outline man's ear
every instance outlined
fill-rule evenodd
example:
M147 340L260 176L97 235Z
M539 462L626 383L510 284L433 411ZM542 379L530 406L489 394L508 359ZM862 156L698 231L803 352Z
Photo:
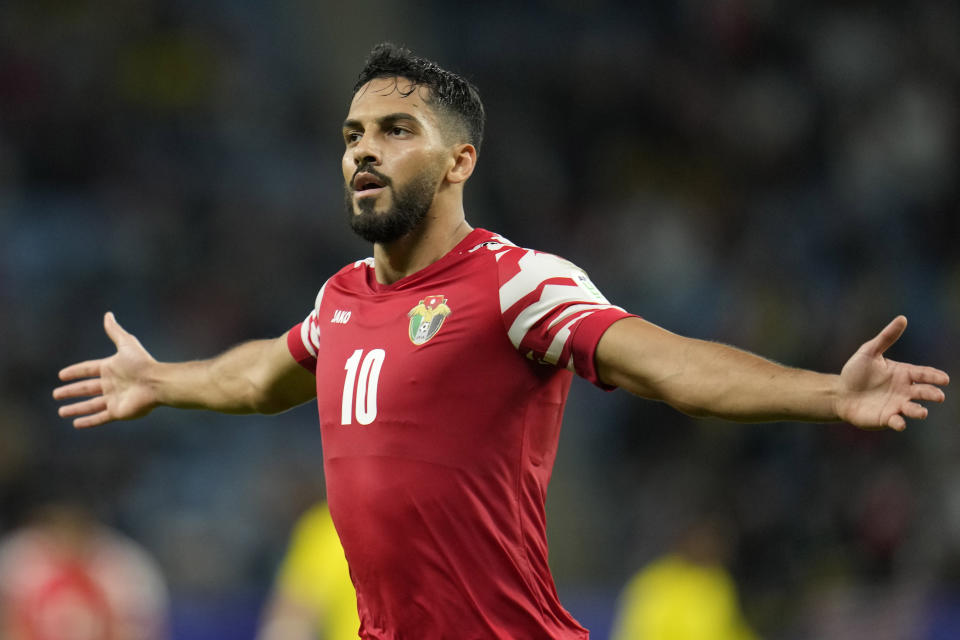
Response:
M477 149L471 144L467 143L463 143L454 146L452 151L454 163L446 173L446 178L449 183L463 183L471 176L475 167L477 159Z

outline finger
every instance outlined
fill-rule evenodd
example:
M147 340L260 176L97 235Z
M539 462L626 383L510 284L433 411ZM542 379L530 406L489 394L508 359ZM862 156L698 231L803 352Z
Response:
M80 429L98 426L104 424L113 420L108 411L105 410L93 415L75 419L73 422L73 427Z
M910 371L910 378L913 383L924 383L941 386L949 384L949 375L943 371L932 367L920 366L913 366Z
M906 422L902 416L898 414L893 414L889 419L887 425L892 429L898 431L903 431L906 427Z
M103 397L99 397L63 406L58 409L58 416L65 418L88 415L105 410L107 405Z
M916 400L935 402L939 403L945 401L945 393L936 386L920 384L911 385L910 392L911 399Z
M64 381L75 380L75 379L96 377L100 375L100 370L102 359L96 359L74 364L64 368L58 373L60 380Z
M860 351L874 357L882 355L885 351L897 341L904 331L907 325L907 319L902 314L893 320L876 336L867 342L861 347Z
M109 338L113 341L116 346L119 346L120 342L131 335L119 325L113 312L107 312L104 317L104 328Z
M60 400L81 397L98 395L102 394L102 385L100 379L89 379L58 387L53 390L53 398Z
M902 408L900 413L907 418L916 419L925 419L928 414L927 408L915 402L906 402Z

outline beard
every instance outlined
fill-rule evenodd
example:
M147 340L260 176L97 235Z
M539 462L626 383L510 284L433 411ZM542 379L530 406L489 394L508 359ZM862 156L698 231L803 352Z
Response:
M366 241L373 243L387 244L399 239L422 225L432 204L439 180L432 171L425 170L402 186L395 188L392 180L368 167L362 170L376 175L392 192L392 206L386 211L378 213L375 209L378 198L368 198L359 200L357 204L358 211L354 212L353 201L354 190L348 185L345 189L345 205L352 230Z

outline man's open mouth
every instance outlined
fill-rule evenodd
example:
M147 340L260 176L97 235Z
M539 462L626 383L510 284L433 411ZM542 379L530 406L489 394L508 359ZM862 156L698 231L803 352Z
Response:
M366 172L358 174L354 179L353 184L353 190L356 192L360 192L376 190L380 189L386 186L385 182L373 174Z

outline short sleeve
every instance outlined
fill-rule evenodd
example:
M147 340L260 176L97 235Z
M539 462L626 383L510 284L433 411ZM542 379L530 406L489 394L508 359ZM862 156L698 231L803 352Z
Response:
M503 251L497 254L499 281L499 297L502 317L509 339L522 355L542 363L568 369L603 389L612 389L599 380L594 360L596 347L602 335L614 322L632 315L608 302L582 269L563 259L553 255L515 247L504 247Z
M291 328L287 333L287 346L293 358L306 369L312 372L316 371L319 342L321 333L319 321L319 311L326 284L324 284L317 296L313 311L301 322Z

